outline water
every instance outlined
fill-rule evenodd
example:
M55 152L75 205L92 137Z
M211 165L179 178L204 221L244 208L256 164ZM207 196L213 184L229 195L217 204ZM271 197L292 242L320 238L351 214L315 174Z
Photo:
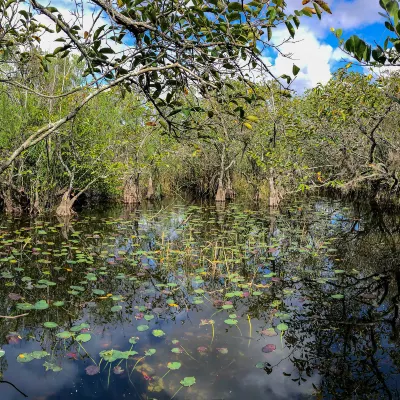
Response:
M138 210L116 209L86 213L71 221L41 218L31 220L3 218L0 223L0 315L20 317L13 319L0 318L1 375L0 400L38 399L205 399L382 399L399 398L399 368L400 364L398 308L400 280L399 258L400 214L316 198L305 203L296 203L276 213L231 204L224 207L189 205L177 200L168 204L143 206Z

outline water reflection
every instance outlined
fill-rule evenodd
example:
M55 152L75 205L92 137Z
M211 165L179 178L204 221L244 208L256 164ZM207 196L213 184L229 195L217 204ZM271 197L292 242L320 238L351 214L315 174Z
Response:
M399 398L398 308L400 277L398 269L399 251L399 214L364 205L345 206L338 202L316 199L306 204L294 204L273 215L264 210L252 211L233 203L223 208L170 203L135 210L119 209L80 216L78 220L2 220L0 230L1 315L22 317L0 320L1 347L6 353L0 360L0 376L33 399L172 399L260 399ZM8 383L0 385L1 399L20 399L24 396ZM99 352L118 351L126 354L109 363ZM185 387L185 377L195 377L195 384ZM55 322L59 327L45 328L44 323ZM72 336L62 339L60 332L70 332ZM169 369L168 363L180 364L178 369ZM98 365L101 372L89 376L87 371L96 371Z

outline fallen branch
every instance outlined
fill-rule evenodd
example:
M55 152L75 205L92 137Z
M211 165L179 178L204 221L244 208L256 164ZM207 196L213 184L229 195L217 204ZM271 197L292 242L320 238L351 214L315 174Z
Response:
M15 316L1 316L0 314L0 318L10 319L14 319L22 317L29 315L29 313L24 313L26 314L23 314Z

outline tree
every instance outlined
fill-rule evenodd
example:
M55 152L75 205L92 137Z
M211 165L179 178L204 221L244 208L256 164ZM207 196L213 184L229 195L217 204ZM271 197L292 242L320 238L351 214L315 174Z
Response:
M1 0L0 5L5 23L1 34L0 51L8 57L12 54L12 59L0 73L0 79L8 85L13 85L46 98L61 98L81 92L80 100L71 107L60 117L27 134L22 134L18 144L5 158L0 166L0 175L26 150L56 133L59 128L76 117L79 111L98 95L115 86L122 86L128 91L138 91L152 103L160 116L160 122L170 133L193 128L190 119L182 120L176 115L182 111L180 97L189 90L209 98L217 96L227 77L248 80L245 71L256 67L271 75L269 68L263 61L262 56L266 48L275 48L271 41L273 29L284 24L293 38L303 15L312 16L312 9L308 6L290 15L286 14L286 4L283 0L265 1L253 1L247 4L222 0L201 0L153 1L149 3L138 0L93 0L81 3L75 2L69 10L70 16L51 5L45 6L36 0L28 0L29 9L22 8L22 2ZM67 57L72 53L77 53L86 66L84 71L85 83L78 85L71 90L55 94L37 92L18 67L30 60L38 60L45 72L54 59ZM59 33L55 40L61 44L51 54L41 54L36 45L45 31ZM314 10L320 17L321 9L330 12L326 3L320 0L314 0ZM37 15L47 16L49 27L37 22ZM196 112L202 111L196 107L185 111ZM90 24L85 24L90 14Z

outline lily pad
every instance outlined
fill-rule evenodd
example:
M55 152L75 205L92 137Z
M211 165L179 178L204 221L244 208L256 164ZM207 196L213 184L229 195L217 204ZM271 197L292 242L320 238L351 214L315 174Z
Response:
M139 325L138 327L137 325L137 330L140 332L148 330L150 328L146 325Z
M95 365L91 365L85 368L86 374L92 376L97 374L101 371L100 370L99 366Z
M180 381L180 384L185 387L189 387L195 384L196 382L196 381L195 377L185 377L184 379Z
M35 302L34 309L39 310L43 310L48 308L49 307L48 303L44 300L41 300L36 303Z
M88 333L85 333L81 334L76 337L76 341L78 342L82 342L85 343L91 340L91 335Z
M262 352L267 353L268 353L272 352L276 350L276 346L273 344L268 344L262 348Z
M46 322L42 325L45 327L50 329L57 328L58 326L58 324L54 322Z
M56 336L61 339L67 339L72 337L72 333L68 331L65 331L58 333Z
M288 325L287 325L284 323L279 323L281 324L277 325L277 329L283 332L284 330L285 332L288 328Z
M177 370L181 367L181 363L179 362L169 362L167 365L167 367L171 370Z
M152 333L155 337L161 337L165 335L165 332L161 330L157 329L155 330L153 330Z

